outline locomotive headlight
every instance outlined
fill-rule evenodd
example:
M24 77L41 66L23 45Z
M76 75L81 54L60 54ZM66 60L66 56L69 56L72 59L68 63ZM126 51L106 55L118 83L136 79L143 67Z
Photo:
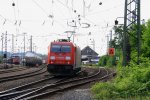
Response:
M66 60L71 60L71 57L70 56L66 56Z
M55 60L55 56L50 56L50 60Z

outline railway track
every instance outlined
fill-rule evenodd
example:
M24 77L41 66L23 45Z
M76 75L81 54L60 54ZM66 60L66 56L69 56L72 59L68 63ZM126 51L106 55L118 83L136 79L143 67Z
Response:
M22 89L24 90L18 90L19 87L17 89L13 89L7 90L3 92L0 92L0 99L4 100L8 99L13 100L18 100L23 99L27 100L39 98L44 96L50 94L62 91L73 88L77 86L80 86L94 81L101 80L102 80L114 74L115 73L110 73L106 70L105 74L101 77L100 78L98 77L101 72L101 68L96 74L85 77L74 79L69 80L63 79L61 79L53 83L47 84L44 86L39 87L35 88L30 88L26 90ZM8 97L10 98L5 98ZM15 92L13 91L15 90Z
M16 72L17 71L21 71L26 69L28 68L20 67L19 68L15 68L6 70L0 70L0 74L7 73Z
M26 93L33 91L37 89L39 89L39 87L37 85L38 84L44 83L45 81L49 81L53 79L57 79L56 78L55 76L53 76L43 79L33 82L19 86L14 88L3 91L0 92L0 100L7 100L13 98L14 96L23 95ZM59 83L57 82L66 81L64 80L68 79L68 77L66 78L61 78L60 80L60 78L55 81L54 83ZM37 87L37 88L33 86L35 86L36 84Z
M37 75L42 74L48 71L45 69L44 68L46 67L43 67L38 70L26 73L12 76L5 77L1 77L0 79L0 83L8 81L10 81L23 78L27 78L28 77Z

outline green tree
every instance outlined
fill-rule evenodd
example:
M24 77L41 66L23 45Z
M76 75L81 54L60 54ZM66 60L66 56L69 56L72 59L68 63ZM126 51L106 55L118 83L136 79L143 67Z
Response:
M111 42L113 42L112 45L114 47L117 49L123 49L123 26L114 26L114 28L113 28L115 32L114 36L114 40Z
M100 57L98 65L101 66L106 66L108 58L108 57L109 56L105 55Z
M142 39L142 47L141 45L142 56L146 57L150 57L150 20L148 20L148 21L145 25L143 32Z

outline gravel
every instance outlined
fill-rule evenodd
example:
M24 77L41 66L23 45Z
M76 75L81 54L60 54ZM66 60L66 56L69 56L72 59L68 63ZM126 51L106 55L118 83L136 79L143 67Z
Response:
M64 94L61 99L62 100L92 100L92 96L90 92L90 89L76 89L78 90L74 90Z
M12 76L16 75L23 74L36 71L37 70L39 70L39 68L28 68L20 71L7 73L0 74L0 78L5 77Z
M46 77L46 75L50 75L49 74L47 71L46 73L34 76L20 79L15 80L6 82L0 83L0 91L4 91L4 90L12 88L18 86L32 82L38 80L42 79ZM29 68L28 71L29 72L39 69L40 68ZM18 73L18 72L17 71L17 73Z
M64 91L62 92L58 92L55 94L50 95L46 97L37 99L35 100L93 100L93 96L92 93L91 93L89 88L85 89L77 89L76 87L76 89Z
M67 90L62 92L58 92L52 95L48 95L44 97L37 99L40 100L92 100L92 96L90 92L90 87L96 82L91 82L91 83L81 86L75 88L71 90ZM94 75L92 74L98 72L99 68L92 68L86 67L82 67L82 70L84 70L84 72L79 74L78 78L79 77L84 77L88 75Z
M54 94L51 94L41 98L38 99L41 100L93 100L94 96L92 94L90 90L91 86L95 84L97 82L92 82L88 84L87 84L74 88L74 89L61 92L58 92ZM99 69L97 68L91 68L83 67L82 70L85 70L88 74L89 75L94 74L92 73L98 72ZM99 76L99 77L103 76L104 73L106 73L104 70Z
M74 88L74 89L61 92L59 92L55 94L51 95L47 95L47 96L42 98L42 100L44 99L45 100L93 100L93 96L94 97L91 92L90 89L93 84L95 84L95 82L94 82L78 87ZM37 80L41 79L45 77L47 76L45 75L49 75L48 71L47 73L40 75L38 75L36 76L23 79L21 79L13 81L2 83L0 83L0 91L11 88L17 86L31 82ZM87 68L83 67L82 70L86 70L84 71L88 73L88 75L90 75L98 71L98 68L94 69L96 68ZM32 69L33 68L30 68L30 72ZM104 72L99 76L100 77ZM83 76L81 75L80 75L81 77ZM41 100L40 98L39 100ZM84 74L83 75L84 77Z
M60 92L55 95L52 96L46 99L43 100L92 100L92 96L90 92L90 89L74 89L76 90L71 90L63 92Z

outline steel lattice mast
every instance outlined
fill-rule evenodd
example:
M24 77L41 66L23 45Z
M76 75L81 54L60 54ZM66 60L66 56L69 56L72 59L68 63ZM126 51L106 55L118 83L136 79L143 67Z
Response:
M138 52L137 57L137 63L139 64L140 48L140 31L141 33L140 24L140 0L125 0L125 4L124 15L124 27L123 31L124 29L123 40L123 66L127 66L126 65L129 60L129 58L128 58L130 55L129 56L130 52L129 54L130 50L128 53L128 37L130 34L128 31L129 28L132 29L131 26L133 25L137 25L137 31L136 29L137 34L138 35L134 36L137 40L137 54Z

